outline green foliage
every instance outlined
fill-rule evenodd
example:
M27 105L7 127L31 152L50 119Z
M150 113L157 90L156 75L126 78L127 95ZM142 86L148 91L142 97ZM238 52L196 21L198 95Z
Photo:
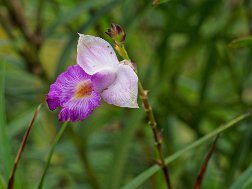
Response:
M231 48L239 48L243 47L252 46L252 37L246 37L244 38L240 38L232 41L229 45Z
M153 2L153 5L156 5L164 3L170 1L168 0L153 0L152 4Z
M247 168L237 179L232 185L230 188L231 189L248 189L252 187L252 166L251 166Z
M218 133L222 132L203 181L203 189L231 188L251 188L252 133L250 117L228 130L219 126L248 111L252 104L252 77L251 18L252 7L250 1L212 0L184 0L156 1L161 4L153 6L154 1L138 0L88 0L84 1L74 0L33 0L14 1L0 0L0 147L0 188L7 183L14 157L20 144L24 133L38 104L44 101L50 85L54 82L57 75L76 62L76 48L78 36L77 32L99 36L113 43L105 34L111 23L116 23L122 26L126 32L125 46L129 55L138 67L138 73L144 87L150 91L149 97L164 143L163 148L170 171L172 183L175 189L192 188L208 148L207 141ZM164 188L163 174L159 174L159 168L153 161L156 157L154 140L142 108L131 110L103 104L84 122L71 124L62 136L55 148L44 182L44 188L105 188L114 189L123 187L134 188ZM57 119L57 111L52 112L44 105L37 119L18 167L18 175L15 188L28 189L38 186L46 164L46 159L55 137L62 126Z
M199 139L194 142L186 147L171 155L165 160L166 164L168 164L180 157L180 156L185 155L185 153L201 145L207 141L211 138L223 132L227 129L234 126L239 122L243 120L249 116L251 116L251 114L247 114L240 116L226 124L210 133ZM127 185L122 188L125 189L133 189L138 187L160 169L160 167L156 165L155 165L143 172Z
M1 73L0 78L1 76L0 85L0 128L1 132L0 133L0 147L2 159L2 163L1 164L2 166L1 177L4 177L6 181L7 180L10 173L13 161L13 159L11 155L11 147L10 140L7 133L6 123L5 116L5 105L4 107L5 101L5 97L4 93L5 85L5 62L2 62L0 66L1 66ZM3 160L5 160L4 164L3 161Z

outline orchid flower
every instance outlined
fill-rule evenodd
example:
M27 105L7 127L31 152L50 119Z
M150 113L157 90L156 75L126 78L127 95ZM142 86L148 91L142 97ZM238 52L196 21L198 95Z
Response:
M82 121L90 115L96 107L100 106L101 97L106 102L120 107L137 108L138 106L137 102L138 90L138 78L132 67L128 64L128 60L123 60L120 64L113 49L109 43L101 38L88 35L79 34L79 38L77 48L77 64L71 66L63 73L59 75L55 82L50 86L50 90L47 96L47 102L50 110L54 110L58 107L62 108L59 113L58 117L59 121Z

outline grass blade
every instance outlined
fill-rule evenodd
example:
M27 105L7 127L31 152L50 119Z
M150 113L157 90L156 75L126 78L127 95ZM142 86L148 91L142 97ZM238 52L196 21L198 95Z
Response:
M232 185L230 188L231 189L248 189L252 187L252 165L245 171L244 171Z
M3 179L1 173L0 175L0 189L5 189L6 187Z
M65 122L62 126L57 134L50 150L46 163L41 179L39 184L38 189L42 189L43 187L44 180L47 173L47 171L49 167L52 156L55 150L55 148L63 134L66 128L67 128L68 122Z
M155 5L157 5L168 2L169 1L171 0L153 0L152 4Z
M48 29L44 35L47 37L53 34L56 29L61 26L63 26L69 23L78 17L84 12L106 3L110 1L106 0L104 0L102 1L98 0L95 0L91 1L86 1L80 4L79 4L71 10L66 13L61 14L59 17L59 19L54 22Z
M17 136L19 132L25 131L25 129L29 123L31 118L33 115L37 107L32 106L32 107L26 110L19 114L19 115L8 122L8 128L9 126L8 132L10 137L12 137Z
M219 137L219 135L217 135L214 141L211 146L207 155L204 162L203 163L198 174L194 187L194 189L200 189L201 187L201 186L204 176L205 173L208 165L208 163L214 151L217 141Z
M99 189L101 188L95 172L90 162L88 157L87 156L87 145L86 141L84 142L83 143L82 136L78 134L80 133L76 133L72 127L69 127L69 133L73 141L73 145L74 144L77 151L80 159L81 159L82 164L87 176L87 180L88 180L93 189Z
M175 160L181 156L185 153L199 146L210 139L218 134L219 134L232 127L239 122L244 120L250 116L251 116L251 112L249 112L244 114L243 114L232 120L231 121L208 134L196 141L184 148L185 149L180 150L172 155L165 159L165 163L167 164L170 163ZM153 166L143 172L129 183L121 189L133 189L138 187L142 184L149 178L158 171L160 170L160 167L156 165Z
M125 168L125 164L126 164L130 148L130 144L135 133L139 126L142 126L140 122L143 116L143 112L138 112L140 113L133 113L129 116L126 117L126 120L122 120L125 122L125 128L122 133L122 135L116 146L116 149L114 153L114 157L112 162L111 165L109 177L106 188L109 189L118 189L121 183L122 179L124 175Z
M0 150L1 158L2 162L4 162L2 166L3 168L3 177L6 182L7 182L9 174L10 174L13 158L11 155L11 145L10 140L7 134L7 127L5 117L5 72L5 64L6 63L2 62L0 64L0 71L1 69L0 76Z
M240 38L232 41L229 45L230 48L239 48L248 46L252 46L252 36L250 36L248 37Z
M16 156L12 170L8 183L8 189L13 189L14 187L14 179L16 170L20 159L25 147L31 130L33 126L39 112L42 105L41 103L36 110L30 123L23 137L20 147Z
M230 155L231 159L230 160L230 167L226 170L227 174L226 175L225 187L227 188L233 183L237 176L237 172L242 172L242 171L244 168L244 164L246 161L246 159L251 155L249 155L251 152L251 145L247 145L250 144L251 144L252 134L252 129L251 127L247 127L247 129L246 129L241 133L240 140L239 139L234 147L234 149ZM244 124L244 126L250 126L251 122L251 119L248 119Z

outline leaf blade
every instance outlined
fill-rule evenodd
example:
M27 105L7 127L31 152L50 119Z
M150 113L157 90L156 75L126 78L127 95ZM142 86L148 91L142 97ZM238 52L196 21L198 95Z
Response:
M252 46L252 36L248 36L250 37L239 38L234 40L230 43L229 42L229 47L232 48L240 48L250 46Z
M252 165L244 171L238 178L231 186L230 189L244 189L248 187L245 185L251 184L252 186Z
M142 125L140 123L142 116L143 118L143 112L138 112L140 113L134 113L127 117L127 121L125 120L126 125L124 131L123 129L122 135L120 140L117 144L110 170L111 172L109 175L109 179L107 188L110 189L115 189L119 188L120 185L122 180L125 168L125 166L128 156L130 148L129 147L132 140L133 136L138 128ZM118 165L116 166L113 165Z
M99 1L101 0L92 0L94 1L90 1L79 4L75 7L69 11L65 13L62 13L59 17L59 19L50 25L44 35L45 37L46 38L47 38L54 33L54 32L57 28L67 24L71 22L72 20L76 18L82 14L83 14L83 12L96 7L104 4L111 1L112 0Z
M8 180L9 173L10 173L13 160L13 158L11 154L11 143L7 133L7 126L5 118L5 63L3 62L1 63L0 64L0 71L1 69L0 78L0 132L0 152L2 161L4 162L3 165L4 175L3 173L4 180Z

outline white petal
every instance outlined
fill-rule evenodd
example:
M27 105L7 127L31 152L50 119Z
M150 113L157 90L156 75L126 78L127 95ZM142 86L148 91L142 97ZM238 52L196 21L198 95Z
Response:
M100 93L104 90L108 88L116 79L117 75L117 70L111 68L109 69L104 69L97 72L91 76L92 84L93 88L96 92ZM119 65L118 66L119 68Z
M117 77L115 81L106 89L101 93L101 95L105 102L116 105L116 106L133 108L138 108L137 100L138 92L138 78L136 74L133 70L129 65L126 65L120 64L118 69L117 72Z
M77 64L79 64L85 72L91 75L105 68L112 67L117 67L119 63L119 62L115 53L113 49L109 43L101 38L88 35L79 34L79 38L77 48Z

